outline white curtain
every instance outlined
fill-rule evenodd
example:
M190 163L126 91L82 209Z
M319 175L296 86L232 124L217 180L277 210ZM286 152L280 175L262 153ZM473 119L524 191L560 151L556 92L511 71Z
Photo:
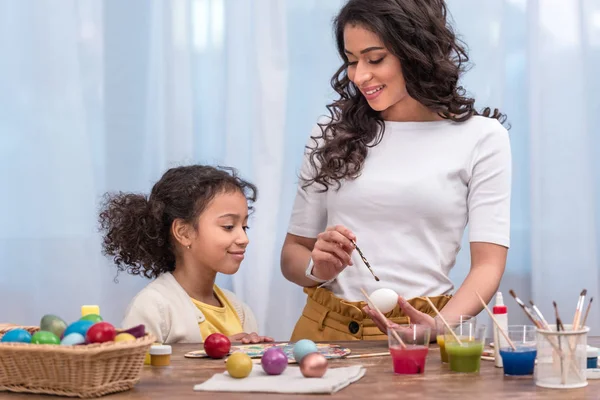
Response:
M338 65L330 22L344 0L175 0L171 1L69 0L7 0L0 2L0 302L0 321L36 325L43 314L55 313L70 321L77 318L81 304L99 304L106 320L119 322L126 304L148 281L138 277L119 275L110 260L102 256L96 221L101 194L113 190L147 192L167 167L195 162L235 166L259 187L259 200L251 223L249 255L236 276L218 278L218 284L236 291L256 312L262 332L286 341L306 299L300 288L284 280L279 269L279 256L296 188L296 176L307 135L333 94L328 81ZM525 300L534 299L546 315L551 316L551 301L557 300L564 320L570 320L578 294L584 287L597 298L600 285L600 141L596 127L600 125L600 76L600 1L450 0L449 5L458 30L468 44L475 67L465 76L464 85L476 96L478 106L497 106L509 115L514 163L511 251L502 287L514 323L525 320L507 292L511 287ZM462 251L452 276L458 286L468 271L468 251ZM592 312L588 323L600 334L600 314Z
M496 106L508 114L513 155L513 181L511 243L506 271L500 287L509 308L509 323L528 321L508 292L512 287L523 301L534 300L549 321L554 319L552 301L556 301L563 320L572 320L579 294L586 287L589 296L600 296L600 137L597 127L600 123L600 102L596 95L600 88L600 0L498 0L482 2L474 0L450 0L449 5L459 31L468 44L475 67L465 76L464 84L476 96L478 105ZM454 272L454 280L458 285L468 271L468 252L463 251ZM600 314L595 304L588 320L594 334L600 334Z

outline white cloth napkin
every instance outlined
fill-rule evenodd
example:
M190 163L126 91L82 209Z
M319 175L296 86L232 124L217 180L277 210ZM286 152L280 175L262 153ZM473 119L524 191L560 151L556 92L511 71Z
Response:
M310 393L333 394L362 378L367 371L361 364L348 367L328 369L323 378L305 378L301 373L299 367L288 366L281 375L270 376L265 373L260 365L254 364L252 372L248 377L241 379L232 378L227 372L216 374L203 383L194 386L194 391L246 392L292 393L305 394Z

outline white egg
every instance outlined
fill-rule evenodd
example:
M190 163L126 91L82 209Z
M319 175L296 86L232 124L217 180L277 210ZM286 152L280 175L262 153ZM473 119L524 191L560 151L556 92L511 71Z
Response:
M394 309L394 308L398 302L398 297L397 293L390 289L386 288L382 288L376 290L370 294L370 298L372 302L382 313L386 313Z

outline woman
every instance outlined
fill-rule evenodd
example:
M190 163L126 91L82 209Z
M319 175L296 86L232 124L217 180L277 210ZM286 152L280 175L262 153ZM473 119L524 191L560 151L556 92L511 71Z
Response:
M477 315L481 309L475 290L488 302L497 289L504 271L509 241L511 167L510 145L503 115L488 108L479 113L458 82L468 58L447 20L446 6L442 0L349 0L333 22L338 51L344 62L332 79L332 85L340 98L327 106L331 117L316 125L307 146L298 191L281 257L282 272L287 279L303 287L308 296L307 304L295 328L292 339L309 338L315 340L383 339L388 321L377 319L365 303L360 288L369 293L386 286L399 294L398 306L385 316L395 323L415 322L435 327L433 312L423 296L428 296L444 315ZM456 257L468 221L472 265L469 274L456 293L448 276ZM355 244L360 247L380 281L375 281L355 250Z

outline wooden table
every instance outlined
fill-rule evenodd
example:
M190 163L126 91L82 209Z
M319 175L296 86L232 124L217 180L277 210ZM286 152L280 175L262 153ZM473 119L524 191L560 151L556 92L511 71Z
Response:
M532 377L504 377L502 368L495 368L493 362L482 360L480 374L458 374L449 371L447 366L441 364L438 346L431 344L424 375L409 375L401 376L393 374L390 356L371 358L340 360L330 360L331 368L360 364L367 368L367 373L362 379L333 395L289 395L254 393L193 392L193 386L206 380L214 374L224 372L224 360L194 359L186 359L183 355L187 352L200 349L202 345L174 344L171 366L163 368L144 366L140 382L130 391L103 397L108 400L127 399L199 399L203 398L232 399L292 399L297 400L307 398L359 399L364 398L372 400L387 399L486 399L520 400L537 398L546 400L561 399L600 399L600 380L589 380L588 386L582 389L562 390L555 390L536 387ZM352 349L352 354L358 354L387 351L387 342L357 341L337 343ZM5 399L35 398L48 400L56 397L17 394L6 392L0 392L0 398ZM600 346L600 337L588 338L589 345Z

